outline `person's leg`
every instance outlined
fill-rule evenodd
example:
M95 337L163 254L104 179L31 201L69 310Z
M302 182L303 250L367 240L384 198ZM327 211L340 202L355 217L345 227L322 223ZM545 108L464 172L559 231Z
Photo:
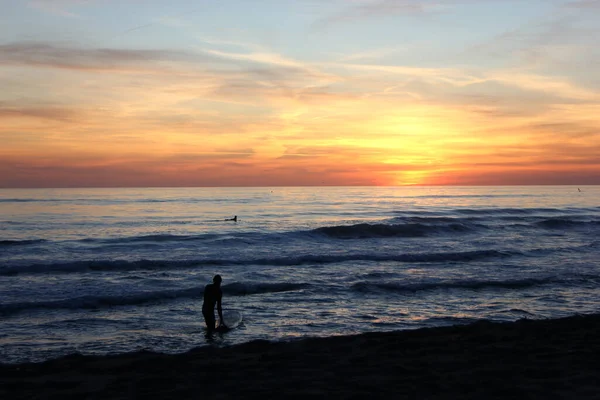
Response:
M211 332L215 330L215 326L216 320L215 321L214 311L204 311L203 309L203 314L207 328L207 332Z

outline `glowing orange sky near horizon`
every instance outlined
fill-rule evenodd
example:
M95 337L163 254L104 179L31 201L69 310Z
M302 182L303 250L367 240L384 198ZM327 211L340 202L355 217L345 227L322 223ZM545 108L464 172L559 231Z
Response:
M125 18L119 28L95 16L108 14L109 5L64 0L56 3L32 1L11 11L15 20L28 16L43 21L48 31L55 33L26 40L16 25L3 28L7 40L0 43L0 141L0 187L247 186L358 185L425 185L600 184L600 73L593 66L600 58L588 31L600 7L593 2L564 1L558 6L570 12L568 24L560 27L548 5L532 6L527 24L518 21L483 32L469 44L456 45L465 38L460 30L430 42L416 36L397 48L376 29L374 23L397 25L372 10L384 9L387 2L334 2L310 16L300 32L278 26L283 43L266 40L251 21L238 30L205 31L201 28L211 15L169 14L167 9L156 9L152 24ZM423 10L437 24L449 24L464 18L468 5L440 0L445 12ZM354 45L334 53L347 42L339 38L356 25L384 44L374 49L366 36L353 38ZM261 23L277 26L278 12L293 15L301 10L269 9ZM421 23L416 15L394 8L395 16L407 23ZM83 32L95 40L82 38L63 40L64 33ZM484 1L490 9L476 9L492 18L497 3ZM310 48L297 47L303 36L312 38ZM421 61L435 49L439 54L436 60ZM518 47L518 51L499 53L508 46ZM185 9L185 0L170 6Z

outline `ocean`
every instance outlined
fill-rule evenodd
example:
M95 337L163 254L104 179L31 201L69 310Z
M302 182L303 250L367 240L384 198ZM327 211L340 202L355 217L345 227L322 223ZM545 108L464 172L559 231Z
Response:
M223 346L260 339L272 341L462 324L481 320L502 321L549 318L600 312L600 186L529 186L503 187L331 187L83 189L0 189L0 363L37 362L75 353L101 355L147 350L168 353L184 352L198 346ZM223 308L243 313L243 324L228 333L206 337L201 310L203 289L218 272L223 278ZM238 222L226 221L237 214Z

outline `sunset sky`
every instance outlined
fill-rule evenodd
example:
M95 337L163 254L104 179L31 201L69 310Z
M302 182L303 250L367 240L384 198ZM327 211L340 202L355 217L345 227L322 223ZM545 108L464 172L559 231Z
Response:
M0 187L402 185L600 184L600 0L131 0L0 0Z

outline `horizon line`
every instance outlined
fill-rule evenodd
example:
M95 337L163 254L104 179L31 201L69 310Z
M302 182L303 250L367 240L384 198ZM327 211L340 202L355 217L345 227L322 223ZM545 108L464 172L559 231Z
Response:
M600 186L600 184L545 184L541 183L539 184L477 184L465 185L457 184L401 185L259 185L237 186L233 185L215 186L59 186L37 187L0 187L0 190L15 190L38 189L182 189L186 188L190 189L211 188L308 188L312 187L319 188L341 187L356 188L362 187L369 188L387 188L385 187L398 188L431 187L537 187L542 186L546 187L553 186L583 187L584 186Z

